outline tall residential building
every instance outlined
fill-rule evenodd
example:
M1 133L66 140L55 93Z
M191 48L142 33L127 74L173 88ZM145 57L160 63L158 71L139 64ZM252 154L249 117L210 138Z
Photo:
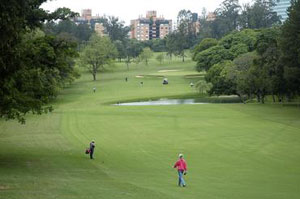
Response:
M105 36L107 35L107 31L101 22L101 16L97 15L96 16L92 16L92 10L90 9L83 9L81 13L81 16L75 18L74 21L77 25L80 24L87 24L89 25L91 29L95 30L96 33L100 36Z
M273 9L277 14L277 15L281 16L281 20L282 22L286 20L288 17L287 13L287 9L291 6L290 0L275 0L275 4L276 4Z
M97 34L102 37L103 36L107 36L107 32L105 27L104 27L102 23L95 23L95 28L94 29Z
M214 21L216 18L216 14L213 12L209 12L207 15L207 19L205 20L210 21Z
M90 9L83 9L81 13L81 17L84 18L84 19L89 21L90 19L91 21L92 15L92 10Z
M131 35L130 35L132 39L136 39L140 41L143 41L155 39L162 39L168 34L172 31L172 20L167 20L162 17L157 17L157 12L155 11L148 11L145 18L141 17L139 19L131 20Z
M199 20L198 15L197 13L192 13L192 27L195 34L199 33L200 31L200 24Z

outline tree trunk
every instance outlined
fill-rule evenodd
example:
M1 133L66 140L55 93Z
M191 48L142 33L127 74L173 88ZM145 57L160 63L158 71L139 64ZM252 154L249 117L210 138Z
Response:
M259 93L255 94L257 95L257 102L260 102L260 94Z
M182 58L182 62L185 62L184 56L185 57L183 53Z
M237 94L241 101L241 102L245 104L244 100L242 95L238 94Z
M92 72L93 76L93 80L96 81L97 67L95 66L93 66L93 74Z
M261 93L261 101L263 105L265 101L265 92L263 90Z
M272 94L273 103L275 103L276 102L274 94Z

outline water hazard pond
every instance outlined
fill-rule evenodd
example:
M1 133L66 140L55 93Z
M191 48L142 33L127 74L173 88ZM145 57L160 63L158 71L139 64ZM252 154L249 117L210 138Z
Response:
M238 100L218 100L216 101L212 100L194 99L161 99L157 100L153 100L136 102L122 102L114 104L112 105L121 106L140 106L159 105L172 105L189 104L202 104L221 103L240 103L240 101Z

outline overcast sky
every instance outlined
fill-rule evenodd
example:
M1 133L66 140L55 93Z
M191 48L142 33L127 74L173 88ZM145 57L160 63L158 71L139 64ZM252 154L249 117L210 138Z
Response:
M175 20L177 15L180 10L185 9L191 10L193 12L201 13L203 6L209 11L214 11L223 0L53 0L49 1L42 5L41 7L49 11L53 11L57 8L62 7L67 7L76 12L81 13L81 9L92 9L92 15L96 17L96 14L103 15L111 15L119 17L122 20L128 25L129 25L131 19L136 19L141 15L145 16L147 10L156 10L158 16L163 15L166 19L170 19ZM252 1L250 0L240 0L240 4L242 4Z

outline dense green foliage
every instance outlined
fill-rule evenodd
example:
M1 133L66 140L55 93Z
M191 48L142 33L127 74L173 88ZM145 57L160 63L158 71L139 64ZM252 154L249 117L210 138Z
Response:
M221 38L226 35L235 30L247 29L251 29L268 28L275 24L280 24L280 20L276 13L273 10L274 2L271 0L263 1L265 0L255 0L252 5L246 3L243 7L239 5L238 0L225 0L214 12L215 16L215 20L208 19L205 9L200 19L201 27L199 35L198 33L198 38L201 39L209 37L212 38Z
M141 61L144 61L147 66L149 61L149 60L153 55L153 53L149 47L146 48L145 47L139 56Z
M156 59L161 65L164 60L164 54L161 53L156 56Z
M279 17L275 11L273 11L273 7L274 7L276 2L272 0L255 0L253 4L252 5L246 4L244 5L242 13L240 16L239 23L241 27L246 28L255 29L264 28L268 28L275 24L279 24L280 22Z
M212 38L206 38L202 40L193 50L193 55L192 59L194 60L196 59L196 55L201 52L213 46L215 46L219 43L218 42L216 39Z
M39 7L45 0L13 0L1 2L0 9L0 29L1 33L0 42L0 116L9 119L17 118L19 121L24 122L24 115L29 112L38 113L47 112L53 108L44 106L49 100L57 95L57 90L61 88L64 83L72 81L75 75L72 59L76 55L75 44L62 38L57 38L41 34L35 35L36 28L41 28L44 21L48 21L61 19L64 20L70 17L77 15L66 8L61 8L52 13L48 13Z
M62 20L57 23L53 21L48 22L44 25L44 29L46 33L46 34L55 35L63 35L66 37L72 38L78 42L78 43L82 43L87 41L90 37L94 31L91 28L88 24L79 24L77 25L74 21L68 20Z
M101 18L100 17L99 22L103 24L108 35L113 42L119 40L117 41L122 41L124 44L128 38L128 34L130 30L130 27L126 26L124 21L119 21L121 20L117 17L111 16L105 16Z
M291 2L292 6L288 9L288 15L289 17L283 25L280 37L280 45L282 53L282 56L280 61L280 65L283 65L284 69L284 78L286 81L286 85L289 95L295 95L300 94L300 26L299 22L300 16L300 4L299 0L292 0Z
M93 80L96 81L97 79L97 72L105 70L104 66L106 65L110 65L113 60L117 57L118 52L115 46L111 41L109 37L100 37L95 34L93 35L92 35L84 49L81 51L79 62L82 67L87 68L89 72L93 75Z
M232 60L242 54L253 51L256 40L257 31L248 29L245 29L241 31L235 31L222 38L218 43L212 39L205 39L194 49L193 54L194 52L193 58L197 63L197 70L199 71L203 70L207 70L214 65L224 60Z
M298 1L294 1L289 11L289 17L282 27L275 27L257 30L247 29L240 31L235 31L221 38L216 45L203 50L199 47L208 41L204 39L194 50L194 60L197 61L197 71L207 70L206 80L214 86L210 89L210 94L235 94L240 96L242 100L246 98L250 99L256 96L258 102L264 103L266 95L271 95L275 103L277 95L277 101L290 100L299 94L300 76L299 61L300 43L299 36L300 26L298 22L300 14L300 7ZM258 0L255 4L262 4ZM270 6L267 1L265 6ZM274 16L271 12L269 15ZM253 6L259 6L254 4Z

